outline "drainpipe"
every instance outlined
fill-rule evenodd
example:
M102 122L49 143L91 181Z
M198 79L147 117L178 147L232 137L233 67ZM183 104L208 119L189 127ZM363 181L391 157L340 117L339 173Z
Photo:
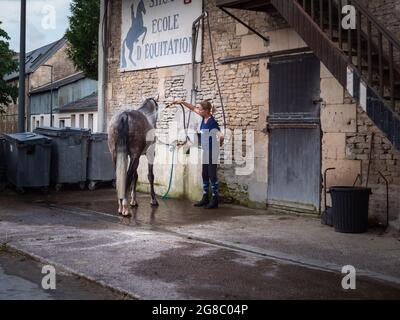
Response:
M26 48L26 0L21 0L20 25L20 42L19 65L19 84L18 107L18 132L25 132L25 97L26 93L25 90L26 86L25 81L25 70Z
M204 17L207 17L207 12L204 12L193 22L192 27L192 86L191 99L191 103L194 104L196 103L197 88L196 83L196 62L197 38L197 25L200 24Z
M30 86L30 74L28 74L27 86L28 86L27 98L28 100L27 113L26 130L27 132L31 132L31 103Z
M107 12L108 0L100 0L100 17L99 30L98 53L98 132L106 132L106 120L105 97L105 92L106 70L106 57L107 51L106 45L107 23Z

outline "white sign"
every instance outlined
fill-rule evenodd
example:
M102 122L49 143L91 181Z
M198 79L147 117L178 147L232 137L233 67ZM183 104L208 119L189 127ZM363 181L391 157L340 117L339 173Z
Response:
M367 88L366 83L365 85L363 81L360 81L360 105L365 112L367 112Z
M122 0L122 7L121 55L120 71L127 71L161 67L175 65L188 64L192 62L192 24L202 13L202 0ZM201 45L202 37L200 32L198 39L196 54L196 60L198 63L201 59Z
M353 70L349 67L347 67L347 90L351 96L352 97L354 97L354 75Z

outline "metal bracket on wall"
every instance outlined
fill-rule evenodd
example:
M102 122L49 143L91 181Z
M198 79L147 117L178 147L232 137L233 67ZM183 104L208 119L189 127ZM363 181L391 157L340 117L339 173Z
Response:
M235 16L223 7L219 7L219 9L234 19L247 28L265 41L268 46L270 43L270 37L266 36L263 35L237 17Z

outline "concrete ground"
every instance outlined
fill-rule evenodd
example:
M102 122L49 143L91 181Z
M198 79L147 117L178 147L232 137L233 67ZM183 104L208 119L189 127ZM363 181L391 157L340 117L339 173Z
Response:
M124 299L125 296L112 291L79 277L61 271L56 277L56 290L44 290L41 285L42 278L46 275L41 273L43 265L26 256L15 252L11 252L3 249L0 253L0 300L81 300L97 300L101 299L114 300Z
M0 195L0 243L6 243L8 247L25 253L44 263L54 265L57 270L70 272L134 297L144 299L400 299L400 235L396 233L383 233L378 229L373 229L364 234L341 234L320 223L319 218L279 214L230 205L222 205L220 209L211 211L193 207L187 200L159 200L160 208L152 209L149 204L150 198L143 194L139 195L139 208L133 210L133 217L125 218L116 215L115 191L111 189L92 191L67 190L47 195L32 192L26 195L17 195L9 189ZM357 272L356 290L344 290L341 285L342 277L341 270L344 265L353 265Z

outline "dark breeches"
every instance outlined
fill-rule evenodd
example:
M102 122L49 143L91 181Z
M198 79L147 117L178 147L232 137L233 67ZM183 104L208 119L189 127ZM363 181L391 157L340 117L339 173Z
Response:
M212 195L214 196L218 196L218 190L217 169L217 163L213 163L211 153L211 149L209 153L210 154L203 154L203 156L209 157L209 159L208 163L203 163L202 166L202 170L203 190L203 194L208 194L209 187L211 181L211 187Z
M213 183L217 182L217 164L203 164L202 167L202 177L203 181L211 181L211 183Z

